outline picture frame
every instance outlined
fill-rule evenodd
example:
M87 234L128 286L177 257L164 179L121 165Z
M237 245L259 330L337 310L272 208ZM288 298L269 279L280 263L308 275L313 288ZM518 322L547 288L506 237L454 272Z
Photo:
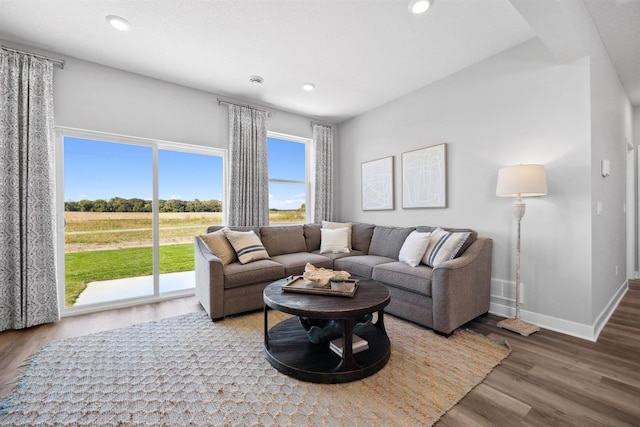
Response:
M436 145L403 153L401 157L402 167L402 209L423 208L447 208L447 143Z
M394 210L394 156L390 156L383 158L361 163L361 198L363 211L380 210Z

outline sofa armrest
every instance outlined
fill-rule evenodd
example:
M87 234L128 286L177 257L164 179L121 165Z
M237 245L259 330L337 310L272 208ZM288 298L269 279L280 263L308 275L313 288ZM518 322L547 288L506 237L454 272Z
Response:
M196 236L194 240L195 272L195 290L196 296L206 311L213 320L218 320L224 317L224 281L223 264L221 260L210 251L200 237Z
M434 268L432 276L433 319L434 329L439 332L449 334L459 326L489 311L490 301L492 250L492 240L488 238L478 238L460 257L443 263Z

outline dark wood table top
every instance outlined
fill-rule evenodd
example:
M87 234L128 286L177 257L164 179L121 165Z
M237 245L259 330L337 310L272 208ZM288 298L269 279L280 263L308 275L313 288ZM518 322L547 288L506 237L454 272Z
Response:
M359 279L358 287L353 297L309 294L283 291L282 287L289 280L285 278L274 282L264 289L264 303L274 309L294 315L319 319L331 319L350 318L382 310L390 301L389 289L381 283L370 279Z

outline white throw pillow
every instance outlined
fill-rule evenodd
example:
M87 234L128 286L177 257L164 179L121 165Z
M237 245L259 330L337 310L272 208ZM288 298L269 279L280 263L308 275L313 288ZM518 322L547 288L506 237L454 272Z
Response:
M431 234L430 232L423 232L413 231L406 239L399 253L399 261L404 263L412 267L415 267L419 265L428 247Z
M439 227L432 231L432 233L427 250L423 258L422 262L433 268L446 261L452 260L464 244L471 234L470 232L448 232Z
M325 228L321 228L321 242L320 253L349 253L348 241L349 227L335 229Z
M352 247L351 238L352 224L351 222L345 223L322 221L322 228L325 229L333 229L348 228L348 239L347 246L351 251Z

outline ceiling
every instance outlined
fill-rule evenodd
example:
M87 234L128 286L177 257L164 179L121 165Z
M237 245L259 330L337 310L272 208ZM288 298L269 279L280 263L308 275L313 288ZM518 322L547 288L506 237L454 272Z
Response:
M619 77L633 105L640 106L640 0L584 0L600 34L602 40L617 71Z
M237 100L298 113L332 123L337 123L381 105L536 36L534 31L508 0L436 0L431 9L421 16L408 13L408 0L79 0L0 0L0 39L128 71L214 93ZM638 23L638 0L586 0L626 88L637 90L640 79L639 55L632 59L627 52L639 52L638 26L627 22L632 18ZM120 15L132 24L126 33L115 30L106 23L106 15ZM258 87L248 83L251 75L263 76L265 82ZM302 84L312 82L317 88L310 92L302 91ZM631 46L626 39L629 32L636 36ZM625 22L624 29L611 22ZM640 93L633 104L640 105Z

